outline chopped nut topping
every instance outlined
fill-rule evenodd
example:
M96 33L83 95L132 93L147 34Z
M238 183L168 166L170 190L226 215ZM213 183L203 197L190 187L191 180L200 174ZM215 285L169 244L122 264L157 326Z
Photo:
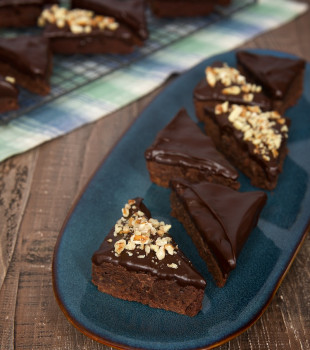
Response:
M206 75L206 79L209 85L214 88L218 81L226 87L222 89L222 93L226 95L235 95L244 94L243 97L244 101L248 102L252 101L254 97L254 93L259 93L262 91L262 87L255 84L251 84L246 81L246 79L236 68L230 67L224 62L223 67L214 67L208 66L205 71Z
M175 246L171 243L172 239L171 237L167 236L167 232L170 230L171 226L152 218L148 218L141 210L135 210L135 200L129 200L122 209L123 217L118 220L114 228L114 237L121 236L121 239L114 244L115 254L118 256L125 250L128 255L132 257L132 251L136 250L137 252L142 249L143 253L137 253L137 258L143 258L147 256L152 252L152 262L156 264L158 260L163 260L167 254L172 255L176 254L177 246ZM113 242L110 238L108 241Z
M286 124L286 119L281 117L279 113L275 111L270 111L264 112L257 106L248 106L234 105L235 104L229 106L227 113L228 113L228 119L237 130L243 133L243 140L247 141L253 144L254 148L253 152L256 154L260 154L264 160L269 161L273 158L277 158L279 155L279 150L282 144L282 140L288 136L287 134L288 128ZM224 104L218 105L215 108L215 114L224 114L223 110L227 108L227 101L224 108ZM278 123L279 127L275 127Z
M38 19L38 25L42 27L49 23L54 24L59 28L63 28L67 25L72 33L76 34L89 33L96 28L102 30L108 29L114 32L119 26L115 19L111 17L96 15L91 11L80 9L73 9L69 10L65 8L59 6L56 4L48 8L44 9Z

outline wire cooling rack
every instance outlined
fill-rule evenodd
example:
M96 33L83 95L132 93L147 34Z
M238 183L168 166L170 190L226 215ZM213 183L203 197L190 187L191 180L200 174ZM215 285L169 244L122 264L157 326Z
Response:
M257 2L257 0L233 0L231 5L227 7L216 7L215 11L208 16L195 18L186 18L164 19L156 18L147 10L147 17L149 33L149 38L143 47L136 49L133 53L126 55L98 54L94 55L54 55L53 62L53 73L50 80L51 86L51 91L48 95L43 97L29 92L20 88L19 102L20 108L16 111L0 114L0 124L5 124L11 120L27 113L45 104L77 89L93 81L141 59L197 31L223 19ZM0 36L13 36L27 34L39 34L42 29L35 28L27 30L0 30ZM66 6L66 0L62 2Z

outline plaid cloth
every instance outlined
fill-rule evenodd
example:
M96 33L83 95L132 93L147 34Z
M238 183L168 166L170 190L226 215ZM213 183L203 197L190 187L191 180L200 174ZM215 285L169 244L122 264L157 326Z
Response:
M12 121L8 124L0 127L0 161L16 154L21 153L73 130L85 124L93 122L126 105L145 95L163 83L168 76L176 72L182 72L192 67L208 57L234 48L256 36L286 23L307 10L307 4L281 0L261 0L256 4L241 11L228 18L204 28L193 34L127 67L118 70L89 84L36 109Z

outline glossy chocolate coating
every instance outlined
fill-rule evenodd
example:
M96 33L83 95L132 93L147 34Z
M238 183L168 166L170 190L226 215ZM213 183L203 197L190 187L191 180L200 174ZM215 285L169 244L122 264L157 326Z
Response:
M214 102L214 104L221 103L227 101L231 103L237 104L248 105L258 105L261 109L266 110L270 110L271 106L271 102L269 98L262 92L257 92L253 93L253 101L247 102L242 98L246 93L241 93L237 95L227 94L223 94L222 90L227 87L219 81L218 81L214 87L210 86L207 82L205 77L195 88L194 93L194 97L198 100L209 102ZM216 62L211 65L213 67L222 67L224 63ZM236 83L232 85L237 85Z
M233 268L235 268L237 258L243 246L252 230L256 225L261 211L266 202L267 198L266 194L262 191L248 192L237 192L225 186L205 182L193 184L180 179L171 181L171 186L185 207L199 233L204 241L212 251L220 267L225 278Z
M49 43L46 38L39 36L21 36L14 38L0 38L0 62L6 63L23 72L24 73L45 78L49 72L50 66L50 56Z
M219 126L221 130L233 134L236 139L243 148L248 152L249 156L259 162L264 169L267 177L269 180L273 180L280 172L279 166L280 158L279 156L275 158L270 150L267 155L269 156L270 160L268 161L264 159L262 154L255 152L255 146L252 142L244 140L244 134L241 130L237 130L229 120L229 113L219 114L215 114L213 109L208 109L208 107L205 111ZM286 138L283 136L287 133L281 131L283 124L274 123L273 129L277 130L278 134L282 134L282 141L279 151L278 149L279 155L286 147ZM285 124L288 128L289 124L289 120L283 117L285 120Z
M117 0L109 1L111 0L72 0L72 7L91 10L98 14L115 18L119 22L127 25L139 35L143 40L147 39L148 35L147 25L146 21L145 12L145 0L129 0L125 1Z
M17 87L13 84L12 84L7 81L1 76L0 77L0 98L2 97L6 97L17 98L18 96L18 91Z
M220 174L226 178L230 178L236 180L238 176L237 172L216 149L211 138L205 135L188 115L185 109L181 109L172 121L162 130L158 134L152 146L147 149L144 156L148 160L154 160L159 163L196 168L202 170L207 170L215 174Z
M270 93L273 98L280 99L284 98L286 93L287 92L295 77L302 73L305 67L305 61L301 59L292 59L267 55L259 55L244 51L239 51L237 54L237 62L244 68L246 72L250 74Z
M129 256L125 250L118 256L115 255L114 248L114 243L123 237L118 236L114 237L114 227L109 233L99 248L94 254L91 261L96 265L99 265L105 262L123 266L124 267L129 270L141 273L149 273L162 279L171 279L176 280L179 284L184 285L191 284L199 288L204 289L206 283L202 276L195 270L191 263L183 254L179 249L176 250L177 254L167 254L163 260L158 260L153 250L143 258L138 258L138 255L145 254L144 250L136 249L132 251L133 255ZM150 213L143 203L141 198L135 198L137 208L150 216ZM170 268L166 265L174 263L178 265L177 269ZM108 238L112 240L112 242L108 242ZM172 245L176 245L173 241Z

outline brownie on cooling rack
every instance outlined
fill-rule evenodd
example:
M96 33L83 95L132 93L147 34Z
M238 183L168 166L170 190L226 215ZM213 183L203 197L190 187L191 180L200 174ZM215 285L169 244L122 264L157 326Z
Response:
M185 178L193 182L206 181L218 183L238 189L240 185L237 180L238 176L237 172L221 154L217 151L211 138L205 135L194 121L190 118L185 109L181 109L168 125L158 133L153 143L145 152L145 156L148 170L150 175L151 181L161 186L168 187L170 180L176 177Z
M47 95L50 91L49 79L52 71L52 57L49 45L49 41L45 38L41 36L21 36L13 38L0 38L0 75L13 77L17 84L27 89L32 92L42 95Z
M114 17L95 14L93 11L85 9L73 9L69 10L57 5L53 5L43 11L38 20L39 26L44 27L43 35L50 41L51 48L54 53L71 54L79 53L84 54L108 53L125 54L132 52L136 46L141 46L145 43L138 31L133 31L131 27L118 20Z
M59 2L56 0L0 0L0 27L14 27L18 28L36 26L38 18L43 9L46 5Z
M141 198L137 198L128 201L122 211L122 216L108 234L98 250L92 256L92 282L97 286L98 290L118 298L130 301L136 301L153 307L175 312L189 316L194 316L201 310L206 282L180 250L168 232L171 226L152 218L150 212L143 203Z
M225 186L204 182L193 184L187 181L180 179L176 179L171 182L172 191L171 198L172 216L176 217L183 225L193 241L199 253L204 260L207 266L209 271L215 279L217 286L222 287L224 286L232 270L236 269L237 259L252 230L256 226L260 213L266 202L267 197L265 193L261 191L243 192L237 192Z

